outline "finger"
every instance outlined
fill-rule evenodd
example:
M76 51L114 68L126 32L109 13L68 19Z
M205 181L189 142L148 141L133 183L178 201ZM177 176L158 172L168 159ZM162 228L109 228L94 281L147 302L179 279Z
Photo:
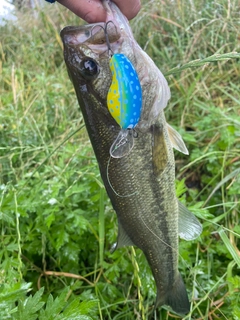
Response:
M66 7L81 18L89 23L102 22L106 21L106 13L104 9L100 0L56 0L60 3Z
M66 7L74 13L89 23L102 22L106 21L106 13L104 9L100 0L59 0L57 1ZM113 0L122 12L129 20L135 17L139 11L141 7L141 0Z
M141 1L139 0L113 0L114 3L118 6L121 11L128 19L129 20L133 19L138 13L140 11L141 7Z

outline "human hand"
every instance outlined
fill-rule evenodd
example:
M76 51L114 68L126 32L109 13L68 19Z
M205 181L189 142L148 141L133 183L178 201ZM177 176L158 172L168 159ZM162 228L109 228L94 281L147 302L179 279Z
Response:
M60 3L66 7L81 18L89 23L92 23L105 21L106 13L101 1L102 0L56 0ZM129 20L135 17L139 11L141 6L140 0L112 0L119 8L122 12Z

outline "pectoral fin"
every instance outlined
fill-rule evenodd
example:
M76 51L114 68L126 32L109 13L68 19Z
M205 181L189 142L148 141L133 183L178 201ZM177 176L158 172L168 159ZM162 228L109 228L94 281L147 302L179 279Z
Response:
M188 155L189 154L188 149L187 149L185 144L180 134L173 128L168 124L167 123L167 128L170 140L173 147L174 148L179 151L183 153L184 154Z
M117 243L114 243L111 249L111 252L113 252L117 249L126 246L132 246L134 245L130 238L129 237L126 233L121 224L119 220L118 221L118 236Z
M168 153L166 145L163 131L162 127L160 127L155 125L152 127L153 131L153 143L152 150L153 168L154 174L157 176L162 173L165 168L166 168L168 156Z
M179 211L179 220L178 224L179 230L179 234L180 238L187 240L187 241L196 239L201 233L202 231L202 226L196 217L179 201L178 203Z

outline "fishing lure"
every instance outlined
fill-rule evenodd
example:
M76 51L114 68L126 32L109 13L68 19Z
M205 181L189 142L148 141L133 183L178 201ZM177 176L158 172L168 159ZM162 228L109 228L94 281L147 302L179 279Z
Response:
M112 74L112 82L107 95L107 104L109 112L121 128L121 130L110 148L110 155L114 158L120 158L127 155L132 149L134 145L134 138L136 135L134 128L140 120L142 105L142 92L140 82L136 71L130 60L123 54L119 53L112 56L110 60L110 67Z

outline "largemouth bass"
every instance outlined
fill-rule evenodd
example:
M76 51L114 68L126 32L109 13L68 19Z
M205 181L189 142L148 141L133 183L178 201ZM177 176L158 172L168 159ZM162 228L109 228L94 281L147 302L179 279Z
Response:
M173 311L179 314L187 314L190 309L187 293L181 276L178 270L178 242L179 236L187 240L195 239L201 232L202 228L197 219L177 200L175 190L175 165L173 151L173 147L185 154L189 153L180 135L166 122L163 110L166 106L170 96L170 91L166 80L149 56L142 50L133 37L128 21L115 4L105 2L107 13L107 18L105 22L77 27L66 27L61 32L61 36L64 46L64 56L70 78L74 86L87 129L99 166L102 179L118 219L118 236L115 248L131 245L135 245L143 251L151 268L157 286L157 297L155 307L166 305L171 307ZM126 155L119 157L111 157L109 152L114 142L122 129L109 112L107 104L107 95L112 82L112 74L109 64L111 54L121 53L129 59L137 72L142 92L142 106L140 120L134 128L134 146Z

